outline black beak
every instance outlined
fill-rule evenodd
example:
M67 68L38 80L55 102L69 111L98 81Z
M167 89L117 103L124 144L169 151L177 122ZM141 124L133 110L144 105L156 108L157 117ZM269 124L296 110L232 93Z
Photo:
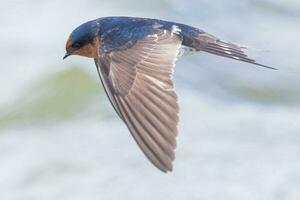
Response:
M63 60L72 54L68 52L64 55Z

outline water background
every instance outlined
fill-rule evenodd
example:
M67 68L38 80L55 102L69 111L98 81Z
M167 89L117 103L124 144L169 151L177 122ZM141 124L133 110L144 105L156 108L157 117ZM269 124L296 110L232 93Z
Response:
M126 0L105 1L95 0L87 1L73 0L60 1L13 0L0 2L0 41L1 45L0 52L0 195L0 200L29 200L54 199L61 200L92 199L172 199L209 200L216 199L233 200L237 199L250 200L298 200L300 196L300 42L300 2L295 0L246 0L242 1L230 0L221 1L197 0L154 0L150 1ZM75 57L62 61L65 42L71 31L83 22L100 17L113 15L138 16L164 19L194 25L225 40L248 46L249 54L260 62L278 68L278 72L203 53L182 58L177 62L175 81L181 108L180 130L174 172L166 174L161 173L148 162L134 142L125 126L117 117L104 94L92 60L85 58Z

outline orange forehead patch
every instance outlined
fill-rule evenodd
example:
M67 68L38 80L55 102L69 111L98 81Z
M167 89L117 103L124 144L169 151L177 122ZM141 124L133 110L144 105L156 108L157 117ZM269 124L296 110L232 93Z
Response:
M72 41L70 37L69 37L66 43L66 51L70 53L72 55L77 55L92 58L97 58L98 56L99 40L96 36L94 39L93 43L89 43L81 47L80 49L76 50L72 50L73 41Z
M72 41L70 37L69 37L66 43L66 50L70 48L71 48L73 42Z
M99 40L96 38L95 38L92 44L87 44L72 53L74 55L78 55L87 57L92 58L97 58L98 56Z
M74 55L78 55L92 58L95 58L96 56L94 52L95 50L94 51L95 47L92 45L90 44L86 44L88 45L85 45L79 49L73 52L72 54Z

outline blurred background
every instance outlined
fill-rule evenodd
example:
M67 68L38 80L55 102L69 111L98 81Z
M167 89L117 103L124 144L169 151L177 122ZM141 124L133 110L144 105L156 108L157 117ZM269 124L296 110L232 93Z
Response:
M300 0L226 0L222 1L198 0L116 0L112 1L96 0L85 1L81 0L50 1L20 0L1 1L0 14L0 58L0 88L1 92L0 105L0 200L26 200L137 199L168 199L211 200L215 199L232 200L279 200L283 199L296 200L300 199L300 39ZM181 58L177 64L175 76L176 89L178 94L181 108L180 130L174 172L166 174L160 172L148 162L131 137L126 127L118 118L103 92L93 60L79 57L72 57L63 61L65 41L73 29L84 22L101 17L123 15L157 18L189 24L200 28L225 40L247 46L249 55L262 63L280 69L274 71L243 63L202 53Z

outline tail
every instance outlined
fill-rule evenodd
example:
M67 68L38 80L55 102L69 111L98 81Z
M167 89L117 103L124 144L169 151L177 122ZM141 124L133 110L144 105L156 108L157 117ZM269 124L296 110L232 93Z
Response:
M225 42L219 39L214 36L192 27L191 27L186 26L181 28L182 32L181 33L183 37L183 45L187 46L194 49L198 51L203 51L220 56L229 58L240 61L245 62L256 65L262 67L274 70L278 70L276 68L261 64L256 62L255 60L248 57L243 50L247 48L243 47L231 43Z

